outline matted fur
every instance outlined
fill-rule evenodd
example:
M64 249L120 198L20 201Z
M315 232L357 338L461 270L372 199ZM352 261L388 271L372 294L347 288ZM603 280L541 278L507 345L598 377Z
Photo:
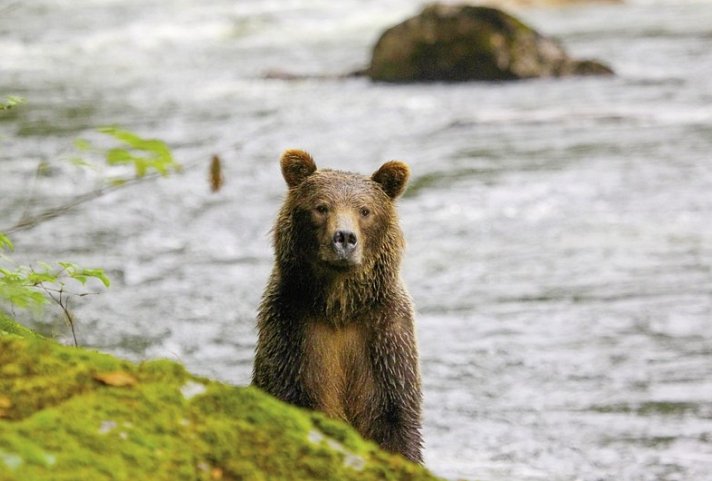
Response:
M371 177L335 170L317 170L313 160L305 151L289 150L282 155L281 166L289 190L274 227L275 265L262 299L258 317L258 338L252 383L288 403L319 410L350 423L365 437L375 441L387 450L398 453L415 462L422 462L421 413L422 396L412 302L401 280L399 271L404 242L394 203L405 187L409 172L407 165L397 161L386 163ZM362 253L357 265L333 266L323 253L333 235L330 215L338 214L354 225ZM315 213L319 205L325 206L327 213Z

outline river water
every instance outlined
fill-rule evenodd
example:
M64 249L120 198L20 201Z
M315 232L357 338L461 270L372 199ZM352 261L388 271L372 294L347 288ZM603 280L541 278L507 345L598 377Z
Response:
M423 1L243 0L239 1L37 0L0 3L0 93L25 96L28 104L0 116L0 231L14 224L24 211L35 212L93 188L106 173L73 167L73 140L81 137L108 146L95 129L109 123L167 141L186 168L182 174L121 189L33 229L13 234L17 260L67 260L104 267L114 281L108 292L74 301L80 343L134 359L166 357L182 361L192 370L236 384L249 383L255 336L255 311L272 262L268 233L285 190L276 161L284 148L309 149L320 165L368 173L393 157L411 163L413 184L399 206L408 246L403 270L416 305L425 395L426 465L449 479L598 481L712 480L712 98L712 2L661 1L521 11L520 16L544 32L559 37L574 56L602 58L618 72L617 77L442 85L378 85L362 79L285 81L260 79L263 73L277 67L299 73L336 74L363 66L381 29L417 11ZM209 193L206 165L214 152L224 159L226 185L218 194ZM70 341L66 328L52 311L31 321L37 328Z

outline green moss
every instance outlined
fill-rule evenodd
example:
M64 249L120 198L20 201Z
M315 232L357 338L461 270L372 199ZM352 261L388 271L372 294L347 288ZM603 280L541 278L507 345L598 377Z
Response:
M25 337L37 338L41 336L33 331L17 323L4 313L0 309L0 336L9 334L18 336Z
M23 330L6 318L0 334L0 481L167 480L306 480L325 479L354 480L435 480L425 469L396 456L380 451L375 445L360 438L351 428L317 413L305 411L284 404L251 387L237 388L191 375L181 365L168 361L153 361L135 364L89 350L64 346L32 335L21 337Z

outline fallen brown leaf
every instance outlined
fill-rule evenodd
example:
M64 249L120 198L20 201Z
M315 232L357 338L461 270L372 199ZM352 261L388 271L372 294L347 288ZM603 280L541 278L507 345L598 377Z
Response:
M0 395L0 418L5 418L7 415L9 410L12 406L12 401L8 397Z
M137 384L137 379L132 375L123 371L113 371L115 372L102 373L98 373L93 376L95 380L103 384L115 387L125 387Z

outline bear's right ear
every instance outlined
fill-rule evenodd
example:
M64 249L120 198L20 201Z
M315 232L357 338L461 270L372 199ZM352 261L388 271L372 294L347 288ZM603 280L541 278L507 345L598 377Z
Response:
M280 161L282 174L289 188L293 188L301 183L309 176L316 171L316 165L312 157L307 152L296 149L289 149L283 153Z

